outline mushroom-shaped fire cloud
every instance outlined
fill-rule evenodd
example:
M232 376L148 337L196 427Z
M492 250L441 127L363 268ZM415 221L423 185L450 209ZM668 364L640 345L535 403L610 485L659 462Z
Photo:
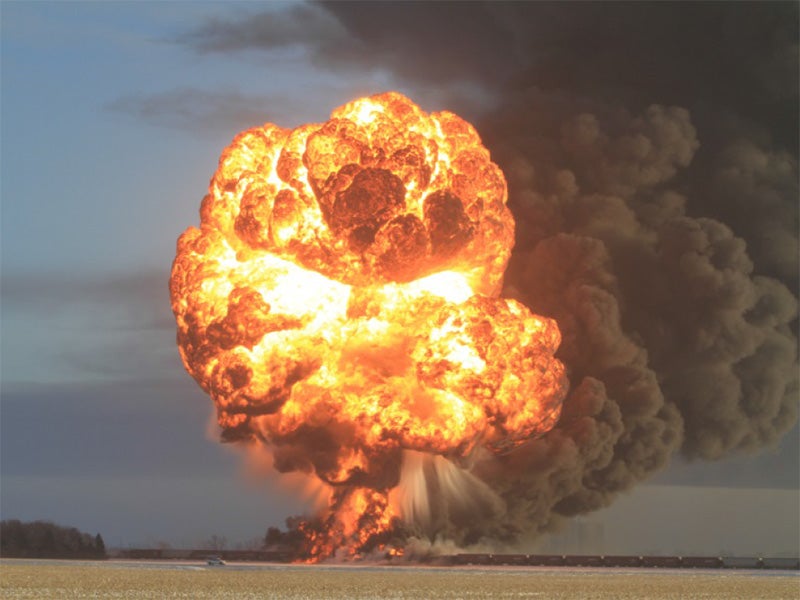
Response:
M430 454L463 466L479 447L501 454L554 427L568 385L563 365L553 357L561 338L555 321L535 315L517 301L498 297L514 238L514 223L506 204L506 183L472 126L450 112L427 114L401 94L388 93L351 102L335 110L329 121L288 130L269 124L240 133L224 152L201 208L201 228L190 227L180 238L170 281L171 300L178 327L178 345L186 369L213 399L224 440L248 442L272 454L277 470L308 472L333 489L323 532L307 529L308 557L323 557L341 547L354 554L390 527L394 519L414 520L392 501L391 491L399 485L404 450Z

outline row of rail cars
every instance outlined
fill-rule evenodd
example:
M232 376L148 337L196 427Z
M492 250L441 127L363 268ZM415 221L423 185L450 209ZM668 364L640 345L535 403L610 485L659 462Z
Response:
M732 557L686 556L580 555L535 555L513 554L457 554L451 557L451 564L465 565L544 566L584 567L635 567L658 568L702 568L706 569L727 568L750 569L781 569L796 570L800 569L800 559L780 557Z
M443 565L520 566L577 567L640 567L649 568L764 569L800 570L800 559L781 557L646 556L624 555L558 555L477 553L445 556L419 561ZM205 560L210 550L136 549L126 549L116 552L118 558L162 560L176 559ZM247 551L235 550L221 551L217 550L215 554L225 561L258 561L287 563L293 560L288 552L254 550ZM405 564L409 559L392 559L392 563Z

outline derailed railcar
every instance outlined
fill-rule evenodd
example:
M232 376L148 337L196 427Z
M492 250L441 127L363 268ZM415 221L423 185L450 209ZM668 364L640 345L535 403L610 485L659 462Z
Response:
M766 569L800 570L800 560L796 557L793 558L789 557L765 557L761 559L764 570Z
M681 561L681 557L677 556L643 556L641 559L641 565L645 567L664 568L679 568L682 566Z
M164 558L162 549L140 549L134 548L132 549L125 549L120 552L120 557L127 559L160 560Z
M681 557L680 562L681 566L685 568L721 568L723 565L722 561L720 557L700 556L691 556L687 557Z
M607 567L642 567L642 556L622 555L612 555L610 556L603 556L603 565Z
M492 554L480 553L464 553L460 554L453 555L453 563L463 565L487 565L491 564L492 558Z
M528 564L532 566L565 566L565 557L562 555L528 555Z
M490 564L495 565L518 566L523 566L528 565L528 555L522 554L492 554L490 557Z
M762 563L760 557L748 557L726 556L721 558L723 568L734 569L757 569L762 568Z
M604 566L603 557L599 555L566 555L564 558L564 562L565 566L595 567L600 567Z

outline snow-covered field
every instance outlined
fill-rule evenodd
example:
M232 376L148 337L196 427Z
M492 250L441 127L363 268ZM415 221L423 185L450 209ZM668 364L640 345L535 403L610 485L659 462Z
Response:
M193 562L103 561L61 561L0 559L0 597L7 599L223 599L249 600L254 599L430 599L537 598L557 600L571 598L616 599L766 599L799 599L800 595L800 577L797 572L708 570L704 571L630 569L510 568L456 567L449 568L354 565L308 566L241 563L218 567Z

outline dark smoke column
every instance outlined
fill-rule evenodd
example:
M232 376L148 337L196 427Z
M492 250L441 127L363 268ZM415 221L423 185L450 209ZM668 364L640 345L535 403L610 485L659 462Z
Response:
M533 311L556 318L565 337L558 355L567 365L572 385L558 427L514 454L477 465L478 471L504 498L510 512L496 526L517 531L546 530L563 518L607 506L615 495L663 468L677 451L690 458L716 459L773 445L797 422L798 395L797 340L797 298L781 281L757 274L745 241L719 220L688 216L692 198L671 188L683 170L689 168L700 143L687 110L654 105L635 116L595 103L593 112L584 112L588 103L534 90L521 95L485 124L489 143L509 179L510 206L518 224L517 243L506 278L506 292L521 298Z

